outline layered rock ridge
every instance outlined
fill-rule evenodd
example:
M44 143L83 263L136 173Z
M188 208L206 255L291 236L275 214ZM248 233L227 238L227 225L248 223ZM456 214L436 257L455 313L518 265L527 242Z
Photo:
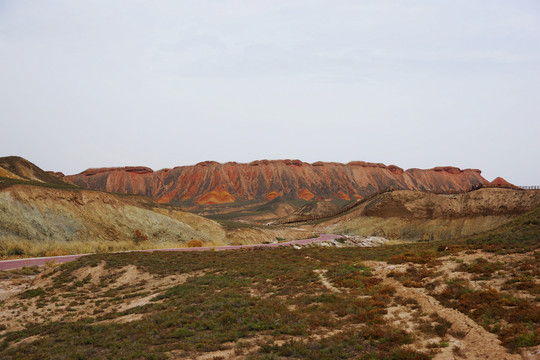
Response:
M363 198L388 188L442 192L461 191L468 190L477 185L490 185L488 181L481 176L481 171L476 169L461 169L449 166L430 169L412 169L404 170L398 166L356 161L347 163L323 162L308 163L297 160L260 160L249 163L238 163L234 162L222 163L207 161L191 166L183 166L155 171L146 167L132 167L89 169L79 174L66 176L65 179L79 186L103 191L146 195L162 203L204 205L256 200L267 201L282 197L293 200L332 199L354 200Z

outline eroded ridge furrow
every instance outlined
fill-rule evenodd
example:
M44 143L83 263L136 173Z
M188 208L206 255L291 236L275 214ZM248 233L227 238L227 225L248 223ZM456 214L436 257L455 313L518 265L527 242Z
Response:
M392 267L384 262L371 262L370 264L384 280L382 281L395 289L395 296L399 296L416 300L424 313L435 313L451 323L451 331L455 333L462 333L466 335L462 338L458 339L452 337L451 341L454 345L458 345L465 350L465 359L519 360L523 358L520 354L509 354L495 334L489 332L469 317L457 310L445 307L438 300L423 292L423 289L416 289L406 287L398 281L394 279L386 277L386 275ZM454 359L455 357L449 347L434 357L438 360Z

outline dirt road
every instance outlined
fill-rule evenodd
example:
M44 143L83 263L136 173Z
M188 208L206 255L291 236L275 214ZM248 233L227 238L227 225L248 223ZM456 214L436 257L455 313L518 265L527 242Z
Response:
M146 250L135 250L141 252L172 251L206 251L213 250L217 251L232 250L259 248L272 248L286 246L291 246L296 244L301 245L326 241L340 237L340 235L330 234L320 234L319 238L303 239L277 243L265 244L235 245L229 246L207 247L177 248ZM0 270L5 270L38 265L36 266L44 265L47 263L56 263L56 264L68 262L90 254L78 254L76 255L72 255L34 258L10 260L0 261Z

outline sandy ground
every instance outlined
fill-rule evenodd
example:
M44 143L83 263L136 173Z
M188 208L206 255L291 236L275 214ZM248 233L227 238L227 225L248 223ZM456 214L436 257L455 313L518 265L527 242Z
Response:
M384 282L393 287L396 291L396 295L406 298L412 298L418 303L424 313L429 314L434 313L447 320L452 324L450 332L458 333L456 332L465 333L465 337L460 339L447 334L449 346L442 349L441 353L437 354L434 358L440 360L455 359L456 357L452 352L453 347L457 347L463 349L464 358L469 359L517 360L523 358L519 355L515 354L509 354L494 334L487 331L466 315L456 310L442 306L435 298L426 294L424 289L420 289L405 287L398 281L394 279L385 277L389 272L405 268L402 266L390 265L384 262L369 262L365 264L373 268L377 274L382 277ZM414 320L407 321L407 330L411 331L414 326L410 323ZM401 316L406 317L406 312L401 312ZM436 341L441 339L431 339L430 343Z
M76 270L72 282L82 283L75 291L86 293L84 301L74 301L69 295L75 289L61 288L55 290L57 300L40 305L35 298L21 299L20 294L30 289L53 287L56 274L53 267L44 269L38 274L23 274L11 272L2 272L3 276L0 281L0 323L8 328L1 333L22 329L28 323L48 322L68 318L74 320L89 316L112 314L147 304L170 287L183 283L191 277L202 276L205 272L200 272L161 277L144 272L132 265L117 269L108 269L103 262L93 267L86 267ZM440 360L453 359L491 359L495 360L540 359L540 347L522 349L521 354L509 354L495 334L489 332L465 314L444 306L423 288L407 287L387 274L405 272L408 267L420 266L412 263L392 265L380 260L362 263L373 269L373 275L395 289L394 298L411 299L410 303L394 302L387 310L386 319L395 326L415 335L414 343L409 346L421 351L435 353L434 359ZM468 273L460 272L458 268L460 264L468 264L481 257L493 262L511 264L534 259L534 253L499 255L470 251L439 258L440 263L432 268L440 279L466 278L472 288L492 287L500 290L505 276L495 276L490 280L474 281ZM241 359L248 353L256 351L270 336L260 336L225 345L221 351L200 354L196 359ZM452 324L447 333L441 338L420 333L417 329L420 321L431 321L435 315ZM314 271L327 291L339 294L348 290L336 287L326 276L327 269L321 268ZM141 319L144 314L130 314L112 319L105 319L100 322L129 322ZM311 339L327 337L348 329L319 329L312 334ZM114 302L102 301L107 292L114 292L119 301ZM37 340L39 336L34 335L11 347ZM526 297L531 295L515 290L512 295ZM170 358L182 358L182 353L170 352ZM250 295L259 297L263 295L253 290ZM446 346L432 346L439 343L446 343ZM292 339L306 341L308 337ZM364 324L353 324L359 328ZM275 339L276 343L286 340ZM426 283L434 279L425 279Z
M5 325L8 331L20 330L28 323L37 323L57 321L67 318L75 320L88 316L101 316L123 311L150 303L157 296L170 287L181 284L191 277L204 275L203 272L160 277L141 271L135 266L131 265L118 269L106 269L103 262L95 267L85 267L74 271L74 282L85 283L75 290L71 288L60 288L55 291L56 300L49 302L44 305L37 302L36 298L22 299L18 295L30 289L46 288L54 286L55 275L47 276L54 269L47 269L38 276L33 275L27 276L21 275L0 281L0 299L2 303L0 310L0 323ZM139 314L130 314L113 320L117 322L128 322L142 318ZM112 302L103 300L108 292L114 292L115 297L127 296L119 301ZM75 292L84 293L84 301L75 301L71 295Z

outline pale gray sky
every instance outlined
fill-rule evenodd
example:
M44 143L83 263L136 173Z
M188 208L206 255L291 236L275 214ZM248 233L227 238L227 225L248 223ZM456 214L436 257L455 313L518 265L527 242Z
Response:
M248 162L257 159L298 158L307 162L361 160L410 167L428 168L439 165L480 168L488 181L499 175L518 185L540 185L540 118L540 0L422 0L325 1L317 0L158 1L72 0L56 1L0 0L0 115L1 129L0 156L20 155L48 170L77 173L89 167L143 165L156 169L192 164L205 160Z

